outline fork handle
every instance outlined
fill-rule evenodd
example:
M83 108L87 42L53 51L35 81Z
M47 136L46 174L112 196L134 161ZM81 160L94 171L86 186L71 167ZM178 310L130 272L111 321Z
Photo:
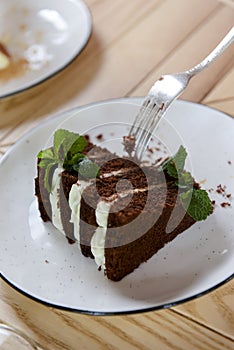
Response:
M210 65L216 58L220 56L225 49L234 41L234 25L231 29L222 40L208 56L201 62L192 68L185 72L191 76L191 77L195 75Z

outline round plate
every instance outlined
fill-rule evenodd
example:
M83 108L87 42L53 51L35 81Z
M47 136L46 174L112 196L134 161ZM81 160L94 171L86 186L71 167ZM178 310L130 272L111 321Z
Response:
M10 0L0 2L0 42L7 50L11 57L11 62L7 69L0 70L0 98L8 96L24 90L36 85L52 76L64 68L79 54L86 44L91 33L91 17L89 11L84 3L80 0L40 0L36 1L24 0Z
M64 127L77 128L82 132L92 128L98 132L98 125L105 128L104 141L110 134L112 138L123 135L114 135L118 130L119 125L132 122L142 100L133 98L113 100L94 104L82 109L74 109L53 118L48 119L25 136L2 157L0 164L0 209L1 213L0 224L1 243L0 248L0 264L2 277L13 286L31 298L55 307L91 314L119 314L153 310L168 307L192 299L217 287L232 277L234 262L234 214L230 194L234 195L234 158L232 146L234 135L234 119L216 110L197 104L181 101L176 101L160 124L157 133L161 145L166 145L170 152L175 152L182 141L188 152L193 175L210 193L211 199L216 201L215 211L206 221L197 223L162 249L147 262L119 282L113 282L104 277L93 260L83 257L75 244L69 245L64 237L49 223L45 224L41 222L34 195L34 178L36 174L36 159L38 151L44 148L56 128ZM216 191L221 187L223 191Z

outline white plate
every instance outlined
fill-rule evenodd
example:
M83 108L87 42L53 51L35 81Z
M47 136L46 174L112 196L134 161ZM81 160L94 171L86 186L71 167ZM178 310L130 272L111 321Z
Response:
M234 219L233 206L224 208L220 204L225 201L232 203L231 199L225 199L215 191L218 185L226 186L226 192L234 194L234 156L232 147L234 136L234 120L225 114L204 106L178 100L169 111L166 117L160 124L157 135L159 139L171 152L175 151L178 145L182 142L188 150L193 173L198 181L202 181L204 189L215 189L209 194L216 202L215 212L204 222L197 223L187 231L170 243L146 263L119 282L108 281L97 269L95 262L81 255L76 245L69 245L64 237L49 224L43 224L40 220L34 197L34 179L36 172L36 156L39 150L44 147L56 127L67 127L84 131L94 126L93 136L98 132L97 125L104 124L105 134L103 139L118 139L116 132L127 122L132 122L141 99L119 99L91 105L84 109L76 109L47 120L25 136L0 160L0 210L1 214L0 223L1 244L0 249L0 264L2 277L17 289L32 298L51 306L93 314L107 314L128 313L165 308L192 299L217 287L232 277L234 262Z
M29 88L45 80L58 72L69 64L80 52L86 44L91 33L91 17L88 9L84 3L80 0L39 0L35 1L25 0L0 1L0 41L7 49L15 63L6 70L0 71L0 98L2 98ZM27 60L26 69L23 68L25 64Z

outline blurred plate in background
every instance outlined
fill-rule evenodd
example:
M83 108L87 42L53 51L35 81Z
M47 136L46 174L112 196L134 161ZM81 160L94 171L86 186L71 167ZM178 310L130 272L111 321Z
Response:
M91 33L92 23L89 11L84 3L80 0L41 0L37 1L23 0L10 0L0 2L0 98L6 97L29 88L42 82L57 73L64 68L79 54L86 44ZM1 70L1 59L5 61L2 64Z

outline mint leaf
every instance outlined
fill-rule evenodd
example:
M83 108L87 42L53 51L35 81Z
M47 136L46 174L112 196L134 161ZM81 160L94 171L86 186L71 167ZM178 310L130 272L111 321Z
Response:
M83 152L87 144L86 138L77 134L64 129L59 129L54 132L53 148L49 148L41 151L38 154L38 159L40 160L38 166L45 169L44 186L49 193L51 190L51 184L49 183L50 175L51 170L53 166L59 165L68 171L74 170L79 172L83 177L90 178L96 177L99 173L99 167L85 156L82 152Z
M87 144L87 143L86 139L82 136L78 136L69 149L69 153L72 155L74 155L83 151Z
M191 173L185 171L181 173L176 183L176 185L180 188L189 189L193 188L194 184L194 179L191 174Z
M84 154L80 153L78 153L74 155L69 158L71 159L67 158L65 159L63 165L64 169L68 171L74 170L74 166L78 165L80 161L81 161L85 158Z
M54 154L57 156L58 160L63 161L68 157L71 155L75 154L75 153L83 151L87 143L86 139L82 136L76 133L74 133L64 129L57 129L54 135L54 146L53 144Z
M184 171L184 167L187 153L184 147L180 145L180 147L176 154L172 157L167 160L162 166L162 170L167 172L167 174L175 179L175 183L180 189L184 189L184 192L179 194L180 200L186 211L195 221L205 220L212 210L212 205L209 197L206 191L200 189L194 188L194 180L192 176L189 172Z
M80 175L84 177L89 179L97 177L99 175L100 169L98 165L93 162L89 159L87 158L82 159L79 163L74 165L73 168L74 170L79 172Z
M46 159L41 159L38 165L40 168L44 168L44 169L51 164L56 164L56 162L52 159L48 159L44 158Z
M205 220L209 214L211 214L212 210L212 206L211 201L206 191L205 190L197 189L192 189L180 194L180 199L184 207L189 215L196 221L198 221Z
M69 138L71 139L72 135L75 135L67 130L63 129L59 129L55 131L54 136L53 147L54 153L57 157L59 154L61 146L65 141L65 140ZM72 141L72 143L76 140ZM77 137L76 135L75 138Z
M187 156L187 153L184 147L182 146L181 145L179 149L177 152L174 156L170 158L165 162L164 162L162 166L162 170L167 172L169 176L176 178L178 178L181 172L183 171L185 163L185 160Z
M39 152L37 156L40 159L44 159L42 158L49 159L54 159L54 155L52 150L50 147L49 149L43 150Z

